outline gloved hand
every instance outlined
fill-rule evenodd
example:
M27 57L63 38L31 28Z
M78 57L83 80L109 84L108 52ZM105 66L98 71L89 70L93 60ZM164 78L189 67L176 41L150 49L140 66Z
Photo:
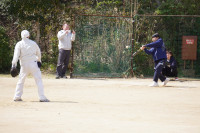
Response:
M41 62L37 61L37 64L40 69L42 65Z
M15 66L12 66L10 72L10 73L12 77L16 77L19 73L19 72Z

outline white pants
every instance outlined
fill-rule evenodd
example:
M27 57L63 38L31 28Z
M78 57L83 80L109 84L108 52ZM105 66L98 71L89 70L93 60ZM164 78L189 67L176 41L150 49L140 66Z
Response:
M20 71L19 78L16 88L14 99L18 99L21 98L21 97L23 93L23 89L26 76L30 74L30 73L32 74L34 78L38 88L38 92L40 100L43 100L47 98L44 95L44 91L42 79L41 74L41 72L37 65L37 62L33 61L34 62L23 63L25 64L21 65Z

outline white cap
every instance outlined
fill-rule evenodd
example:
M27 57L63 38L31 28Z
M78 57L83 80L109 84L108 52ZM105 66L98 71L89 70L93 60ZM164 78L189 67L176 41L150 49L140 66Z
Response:
M30 36L30 35L29 31L25 30L24 29L21 33L21 38L24 39Z

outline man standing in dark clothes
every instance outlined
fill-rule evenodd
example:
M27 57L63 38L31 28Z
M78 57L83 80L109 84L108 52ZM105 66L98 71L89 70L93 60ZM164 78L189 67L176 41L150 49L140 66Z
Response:
M177 68L177 63L174 57L173 58L173 53L171 51L167 51L167 55L166 53L167 57L167 62L163 69L162 70L162 74L165 76L171 77L175 77L175 80L178 80L177 75L178 75Z
M162 70L166 62L167 57L166 56L166 49L163 41L160 37L158 33L155 33L152 37L152 41L154 42L145 45L140 48L140 49L145 51L148 54L152 55L154 60L155 65L154 69L155 69L153 81L153 84L149 85L152 87L157 87L159 86L157 82L159 78L162 82L162 86L165 86L169 81L169 79L162 75ZM147 47L151 49L146 49Z
M63 78L68 78L65 75L68 65L71 53L72 44L72 41L76 40L75 39L75 31L72 31L72 33L68 24L64 24L63 26L63 30L59 31L57 35L59 42L59 46L58 44L59 49L59 53L57 67L56 71L57 73L56 79Z

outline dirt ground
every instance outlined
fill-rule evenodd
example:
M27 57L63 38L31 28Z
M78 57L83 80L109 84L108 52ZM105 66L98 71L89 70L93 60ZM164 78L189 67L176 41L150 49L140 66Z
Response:
M45 91L46 96L52 101L48 103L43 103L39 102L36 86L33 77L28 77L25 82L24 93L22 98L23 102L15 102L12 100L18 78L12 78L8 75L0 75L0 133L200 133L200 80L188 80L183 82L175 81L169 82L166 87L147 87L152 81L152 79L69 79L56 79L52 76L43 76Z

